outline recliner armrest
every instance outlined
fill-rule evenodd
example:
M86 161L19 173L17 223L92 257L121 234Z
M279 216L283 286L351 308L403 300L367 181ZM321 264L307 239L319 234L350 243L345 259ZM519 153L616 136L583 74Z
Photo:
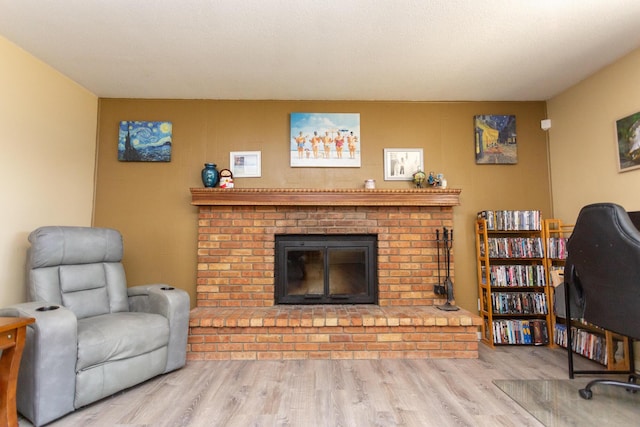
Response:
M77 319L73 312L64 307L42 301L12 305L0 310L0 316L17 317L32 317L37 321L27 326L26 341L21 361L16 398L18 410L36 425L46 424L74 410L75 390L75 369L77 357Z
M190 308L190 300L189 295L186 291L163 284L154 284L128 287L129 305L130 311L160 314L168 319L170 328L168 356L166 372L178 369L186 364L186 353Z

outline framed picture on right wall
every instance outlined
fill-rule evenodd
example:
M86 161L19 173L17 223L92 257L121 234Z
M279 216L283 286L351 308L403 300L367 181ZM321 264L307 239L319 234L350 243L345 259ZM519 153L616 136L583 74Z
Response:
M616 140L618 156L618 168L619 172L624 172L640 168L640 111L620 119L615 122Z

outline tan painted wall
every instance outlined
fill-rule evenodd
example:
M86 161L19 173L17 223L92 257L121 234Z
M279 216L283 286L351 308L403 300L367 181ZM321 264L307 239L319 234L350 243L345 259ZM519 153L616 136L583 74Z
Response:
M0 36L0 60L2 67L0 74L0 154L0 194L2 198L0 219L0 306L23 302L26 298L25 275L25 263L28 233L41 225L91 225L94 189L95 145L98 101L97 97Z
M615 202L631 211L640 210L640 198L637 191L640 186L640 169L618 172L618 153L615 128L616 120L640 111L640 85L637 80L640 73L640 48L625 57L550 100L548 104L549 118L553 121L550 133L551 172L554 210L556 217L573 224L582 206L598 202ZM640 365L640 344L635 343L635 365Z
M551 170L554 210L557 217L567 222L574 222L581 207L593 202L615 202L632 211L640 210L640 198L637 191L640 186L640 169L618 173L615 120L640 111L640 84L637 79L640 74L640 53L639 49L554 98L548 101L548 111L552 124L550 135Z
M462 188L461 205L455 209L455 290L458 304L472 311L477 310L477 287L473 222L477 211L487 209L541 209L546 217L551 213L549 188L546 135L540 128L540 121L546 117L545 102L499 103L411 103L377 102L216 101L100 99L98 146L98 172L96 192L95 225L119 228L125 237L125 261L130 285L150 282L167 282L191 292L194 302L196 263L197 209L190 205L190 187L201 187L200 172L204 162L215 162L219 169L229 167L229 151L262 150L262 178L237 178L237 187L350 188L361 187L366 178L376 179L378 188L409 188L410 182L383 181L383 148L424 148L426 170L444 173L451 188ZM357 112L361 114L362 168L290 168L288 159L289 117L290 112ZM127 163L117 161L118 122L122 120L168 120L173 122L173 153L171 163ZM479 114L515 114L517 118L519 161L517 165L475 165L473 116Z

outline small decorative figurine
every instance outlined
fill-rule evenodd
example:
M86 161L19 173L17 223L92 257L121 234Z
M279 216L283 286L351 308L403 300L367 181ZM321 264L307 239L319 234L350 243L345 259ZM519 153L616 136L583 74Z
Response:
M413 181L417 188L422 188L424 184L426 179L426 175L425 172L419 170L413 174Z
M234 186L233 178L232 173L229 169L224 169L219 172L220 178L220 188L233 188Z
M428 181L428 185L433 186L435 186L436 182L434 172L430 172L429 174Z
M439 187L446 188L447 186L447 182L442 173L435 174L434 172L430 172L428 177L427 180L427 184L432 187Z

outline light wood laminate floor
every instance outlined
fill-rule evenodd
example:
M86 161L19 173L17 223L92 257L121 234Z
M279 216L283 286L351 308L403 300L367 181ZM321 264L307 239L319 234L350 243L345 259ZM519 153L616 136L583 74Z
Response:
M238 426L275 426L308 427L331 426L542 426L539 422L513 401L491 382L495 379L567 379L566 354L563 350L543 347L500 347L492 350L481 344L479 360L448 360L240 361L189 362L185 368L157 378L84 408L49 425L53 427L120 426ZM577 369L598 367L581 358L577 358ZM20 426L31 426L26 420L21 419Z

